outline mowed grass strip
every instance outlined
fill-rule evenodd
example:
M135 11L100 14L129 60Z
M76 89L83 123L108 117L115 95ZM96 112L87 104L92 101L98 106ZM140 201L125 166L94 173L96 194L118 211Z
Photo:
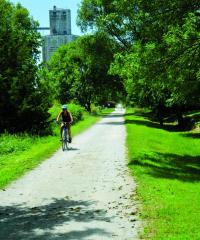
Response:
M28 135L10 135L6 134L0 136L0 189L2 189L8 184L12 181L15 180L21 176L26 172L32 169L44 160L49 157L57 150L60 148L59 126L55 126L54 132L58 135L54 136L36 137ZM99 115L94 116L84 112L83 120L80 121L73 126L72 129L73 136L78 134L82 132L91 126L98 121L102 117ZM108 114L114 110L112 109L106 109L101 112L104 114Z
M140 114L134 112L134 110L129 109L126 114L127 140L130 161L129 165L138 185L137 190L138 196L143 206L141 209L141 216L145 224L145 230L141 238L148 239L187 240L200 239L200 141L199 134L190 132L173 132L172 129L164 130L160 128L159 124L151 122Z

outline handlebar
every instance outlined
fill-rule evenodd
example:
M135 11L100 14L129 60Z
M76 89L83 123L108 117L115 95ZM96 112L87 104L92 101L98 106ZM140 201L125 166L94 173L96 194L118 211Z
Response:
M57 124L59 124L63 123L65 125L71 125L72 123L73 122L68 122L56 121Z

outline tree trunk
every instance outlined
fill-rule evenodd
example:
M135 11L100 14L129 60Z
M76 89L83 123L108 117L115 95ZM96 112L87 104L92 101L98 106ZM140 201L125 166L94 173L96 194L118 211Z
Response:
M184 120L182 111L178 110L177 113L178 126L181 128L185 127L184 126Z
M163 118L160 118L159 121L161 127L165 126L164 125Z
M88 98L86 102L86 109L90 114L91 112L91 94L88 94Z
M163 127L164 123L163 118L163 110L164 112L163 107L162 105L159 105L157 109L157 117L159 121L161 127Z
M90 114L91 112L91 102L89 100L86 104L86 109Z

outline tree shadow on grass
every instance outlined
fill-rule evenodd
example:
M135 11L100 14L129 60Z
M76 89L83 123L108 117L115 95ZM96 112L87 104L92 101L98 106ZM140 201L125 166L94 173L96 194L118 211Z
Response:
M128 113L123 116L127 117L125 116L132 116L141 117L144 119L127 119L125 120L125 124L133 124L145 126L147 127L161 129L172 132L180 131L180 130L177 125L167 124L165 123L162 127L159 122L153 121L152 116L152 112L150 111L145 112L140 110L136 110L132 113Z
M110 221L110 218L107 217L105 211L101 209L95 209L95 202L85 201L77 201L61 199L59 200L55 199L54 202L50 203L50 204L37 207L30 208L25 206L20 205L4 206L0 206L0 239L5 240L30 240L34 239L41 240L51 240L78 239L82 240L90 237L95 234L99 235L99 239L103 238L103 236L110 236L111 234L100 228L98 226L94 227L86 228L83 230L76 230L68 228L69 223L74 222L85 223L95 221Z
M125 121L125 124L133 124L140 125L152 128L162 129L170 132L176 132L181 130L177 127L179 126L173 125L164 125L162 128L159 123L150 121L148 120L143 120L135 119L129 120L129 119Z
M157 178L176 179L183 181L191 182L200 181L200 156L193 156L185 155L183 156L176 154L169 153L163 154L155 152L155 153L150 155L144 154L144 156L139 159L132 159L130 165L136 165L142 167L143 167L144 173L152 176Z
M200 133L194 133L196 132L192 133L189 133L181 135L184 137L187 137L197 139L199 138L200 140Z
M186 115L184 118L184 123L182 127L177 124L174 123L177 122L177 118L176 114L171 114L167 117L164 118L163 126L162 127L158 121L158 120L152 112L153 111L147 111L145 112L139 109L140 110L137 110L133 113L125 114L125 116L132 116L141 117L145 120L139 119L128 119L126 120L126 124L133 124L142 125L153 128L162 129L171 132L184 132L189 131L193 129L195 125L195 122L200 119L200 113L197 113L195 116L189 117Z
M125 118L127 116L134 116L136 114L134 113L126 113L124 114Z

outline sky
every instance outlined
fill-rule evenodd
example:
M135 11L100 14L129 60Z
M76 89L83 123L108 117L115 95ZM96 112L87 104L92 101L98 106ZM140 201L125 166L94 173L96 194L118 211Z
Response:
M60 8L66 8L71 10L71 16L72 30L72 34L77 35L82 35L81 31L76 25L76 21L78 5L80 5L81 1L82 0L11 0L9 1L15 4L19 2L22 6L26 7L29 11L31 16L40 23L40 27L49 27L49 10L53 9L54 4L56 7Z

